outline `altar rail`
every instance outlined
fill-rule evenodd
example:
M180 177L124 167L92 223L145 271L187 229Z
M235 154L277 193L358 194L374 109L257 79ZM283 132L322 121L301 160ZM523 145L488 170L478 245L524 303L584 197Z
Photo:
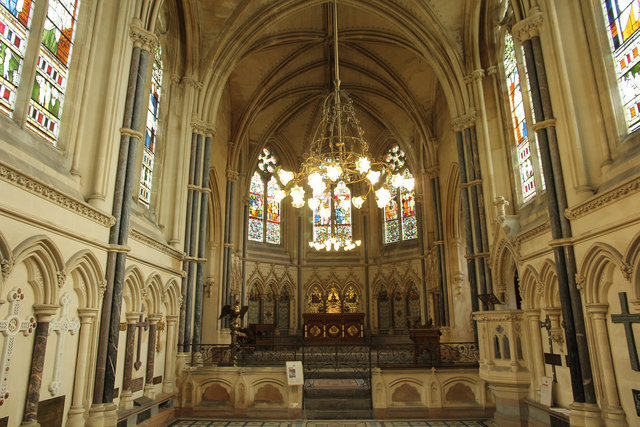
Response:
M382 344L357 346L349 345L298 346L287 345L257 346L242 345L238 348L238 366L244 367L251 366L284 366L286 361L303 360L307 359L321 348L324 355L336 355L330 363L335 363L344 354L351 354L347 359L355 357L354 352L359 353L358 359L362 361L370 360L370 366L378 368L401 368L460 367L478 367L479 354L477 344L473 342L457 342L455 343L441 343L437 345L386 345ZM202 344L201 349L204 365L229 366L231 358L231 351L228 345L210 344Z

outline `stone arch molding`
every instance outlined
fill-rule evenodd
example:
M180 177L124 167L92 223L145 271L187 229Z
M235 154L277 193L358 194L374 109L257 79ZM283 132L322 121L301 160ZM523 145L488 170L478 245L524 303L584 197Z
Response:
M59 289L64 285L67 275L65 268L65 264L61 253L53 241L44 235L36 235L25 240L15 248L9 258L12 262L5 278L9 277L14 265L24 263L27 268L29 277L28 280L31 285L34 292L36 304L57 304L59 297ZM3 264L3 277L5 269Z
M72 278L74 289L77 295L79 302L79 307L90 308L98 308L101 300L106 289L106 283L102 269L98 260L94 254L88 250L81 250L72 256L66 263L66 270Z

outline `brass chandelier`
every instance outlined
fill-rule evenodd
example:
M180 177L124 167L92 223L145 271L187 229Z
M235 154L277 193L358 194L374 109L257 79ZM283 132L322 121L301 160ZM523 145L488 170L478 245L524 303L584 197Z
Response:
M337 227L334 211L338 208L337 203L350 203L358 210L364 203L369 193L374 192L378 208L384 208L392 198L390 183L394 188L403 187L411 191L414 186L414 178L406 179L398 173L394 175L386 162L376 162L369 153L369 147L363 136L363 131L356 116L352 101L348 94L340 88L338 52L337 0L334 0L333 26L334 70L333 90L324 99L322 105L322 117L316 129L298 173L291 172L280 168L276 169L275 175L283 188L275 198L281 199L289 194L292 206L300 208L307 204L313 212L320 208L319 215L330 218L330 232L317 241L309 242L310 247L329 251L350 250L360 245L361 241L352 239ZM340 200L336 197L329 197L332 201L329 208L321 204L321 200L327 193L331 196L337 185L350 187L351 199Z

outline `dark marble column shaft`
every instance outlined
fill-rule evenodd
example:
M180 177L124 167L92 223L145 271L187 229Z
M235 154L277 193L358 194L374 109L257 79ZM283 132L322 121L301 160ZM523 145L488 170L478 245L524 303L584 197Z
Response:
M233 231L235 208L234 204L235 200L235 181L229 178L228 179L227 183L226 204L225 233L225 242L223 264L223 278L224 282L223 289L223 299L221 302L221 307L227 304L232 304L230 293L231 281L231 260L233 236Z
M125 355L123 372L122 393L131 390L131 386L133 371L133 363L135 344L135 334L136 328L135 323L127 323L127 327L125 343Z
M423 304L424 316L420 323L426 323L429 316L429 305L427 295L428 295L427 288L427 283L426 279L427 275L427 267L426 263L423 227L423 215L422 202L416 200L415 205L417 223L418 237L419 249L421 256L421 292L424 296Z
M36 328L32 353L31 366L22 423L25 424L34 422L36 420L39 400L39 396L42 379L47 340L49 332L49 321L42 322L38 321Z
M580 295L576 288L575 275L577 270L575 257L572 244L568 244L562 247L554 246L554 255L556 262L557 276L569 363L574 401L596 404L596 399ZM547 122L548 126L539 128L536 134L538 138L539 149L545 181L550 222L553 239L568 239L572 237L571 224L564 214L567 205L566 192L554 123ZM535 117L537 123L554 120L544 61L539 37L537 36L523 42L525 57L530 84Z
M191 352L192 335L193 305L196 270L194 262L190 262L187 271L187 284L186 299L184 300L185 308L184 347L184 351ZM200 200L198 191L194 191L192 199L191 224L190 231L188 256L192 257L196 257L197 253L197 240L198 222L199 206ZM203 138L202 134L197 134L196 143L196 149L193 186L200 187L201 177Z
M96 360L96 372L94 381L93 404L102 403L108 344L109 328L110 323L117 254L111 251L107 257L106 278L107 287L104 295L100 323L98 350ZM115 224L110 228L109 244L117 245L119 239L120 227L127 162L127 158L129 151L129 135L122 134L120 140L120 146L116 174L116 180L114 188L114 198L112 213L115 219ZM138 47L133 47L125 104L123 123L123 129L131 128L138 72L140 64L140 54L142 50Z
M149 324L148 347L147 348L146 375L146 384L153 385L154 369L156 347L157 333L157 321L153 321L153 322Z
M434 176L431 180L432 194L432 198L434 213L435 233L437 253L438 273L438 282L439 294L437 311L438 315L438 326L446 326L449 324L448 315L448 293L445 285L446 279L446 267L443 248L444 240L442 222L441 202L440 195L440 184L438 176Z
M116 267L113 288L113 298L111 310L109 333L109 342L107 348L107 357L104 382L103 403L111 403L113 399L116 371L120 316L122 301L122 294L126 264L126 252L119 252L116 257ZM118 243L122 246L127 244L128 237L133 187L138 178L136 171L137 152L139 141L137 136L130 137L123 197L123 205ZM142 107L146 101L146 90L145 81L149 52L141 49L140 58L140 64L138 72L131 125L134 130L139 130L143 111Z
M371 308L370 283L369 260L369 231L368 216L363 214L363 235L364 251L365 273L365 292L366 304L365 327L367 331L371 331ZM301 295L299 298L300 299L304 298Z
M186 318L186 304L188 281L188 273L191 263L188 259L183 262L183 269L185 274L182 280L181 292L183 304L180 307L180 313L178 335L178 351L182 352L186 351L184 339ZM186 215L184 251L187 256L189 256L190 241L191 233L191 215L193 207L193 200L195 192L194 188L189 188L188 190ZM195 175L195 162L197 135L194 131L192 134L190 157L190 165L188 183L191 187L194 183Z
M203 298L204 270L205 265L202 260L205 259L207 242L207 224L209 192L204 190L209 189L209 167L211 147L211 137L207 136L204 141L204 146L201 187L203 190L200 195L200 214L198 226L198 246L197 255L199 259L197 267L194 308L193 352L200 352L200 348L202 332Z
M474 250L471 219L471 209L469 201L469 196L467 182L466 164L464 152L463 136L461 131L456 131L456 138L459 164L460 184L460 192L464 225L468 275L470 287L472 311L479 311L476 266L474 255ZM474 330L475 340L477 343L477 327L474 321Z

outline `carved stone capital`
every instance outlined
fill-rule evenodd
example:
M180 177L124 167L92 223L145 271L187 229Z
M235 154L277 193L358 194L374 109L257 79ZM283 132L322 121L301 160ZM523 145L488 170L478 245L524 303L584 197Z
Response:
M438 177L440 172L439 167L439 165L433 165L426 170L426 175L431 179Z
M512 32L513 37L521 43L534 37L539 36L541 27L543 22L543 15L539 8L532 8L529 12L529 16L513 25Z
M154 53L158 43L158 37L153 33L148 31L142 27L142 22L138 19L134 19L130 26L129 33L131 39L133 43L134 47L138 47L151 53L152 54Z
M194 88L195 89L199 90L203 88L203 82L199 81L191 76L185 76L180 80L186 85Z
M497 66L493 65L491 66L489 66L486 70L486 74L489 76L493 76L491 75L497 74L498 69Z
M485 70L481 69L476 69L471 73L471 77L474 82L480 80L484 78L485 74Z
M204 121L194 117L191 121L192 132L202 134L206 136L216 136L216 130L214 126Z
M477 111L473 111L469 113L461 116L451 121L451 125L454 132L458 132L475 125L477 121Z
M226 171L226 175L227 181L235 182L238 181L239 177L239 173L236 171L234 171L229 169Z

